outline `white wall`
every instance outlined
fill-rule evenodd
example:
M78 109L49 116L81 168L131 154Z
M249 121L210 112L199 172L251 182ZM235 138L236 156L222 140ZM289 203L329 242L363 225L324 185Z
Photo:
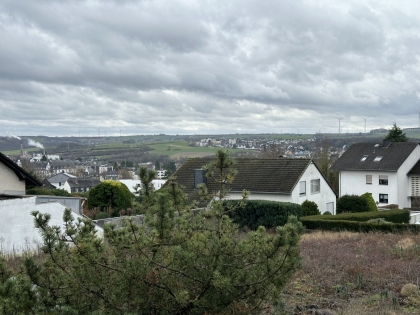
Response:
M39 231L34 227L34 218L31 214L32 211L36 210L42 213L47 213L51 215L50 224L63 227L63 216L65 207L61 204L57 202L39 204L35 204L36 197L24 198L0 201L0 250L4 253L9 253L13 252L17 253L30 250L35 250L42 241ZM101 230L99 229L98 236L102 237ZM79 215L72 213L76 220Z
M0 194L25 194L26 186L25 187L25 182L24 180L20 181L16 174L10 169L2 163L0 161Z
M407 174L420 158L420 146L417 146L396 172L368 171L341 171L339 179L340 192L340 196L347 194L353 194L360 195L366 192L371 193L374 200L379 202L379 194L388 194L388 204L397 204L399 208L404 208L411 207L411 201L409 197L411 195L409 178ZM388 175L388 185L379 185L379 175ZM370 185L366 184L366 175L372 175L372 184ZM378 205L383 206L387 204L382 203Z
M411 200L409 197L411 194L410 180L407 174L420 158L420 146L417 146L410 156L407 158L398 170L398 197L399 203L398 201L399 208L407 208L411 207Z
M306 170L295 187L292 193L292 199L294 203L302 204L306 200L308 200L316 203L321 214L327 211L327 203L333 203L333 211L329 210L335 215L336 207L336 196L331 188L313 163L311 163ZM311 193L311 181L316 179L320 179L320 193ZM302 196L300 195L300 191L299 182L304 181L306 182L306 195Z
M379 202L379 194L388 194L388 204L397 204L401 206L398 201L398 177L396 172L361 171L341 171L339 179L340 192L340 196L346 195L361 195L367 192L371 193L375 202ZM379 175L388 175L388 185L379 185ZM372 175L372 184L366 184L366 175ZM387 204L381 202L378 206L383 206ZM405 175L408 182L408 177Z

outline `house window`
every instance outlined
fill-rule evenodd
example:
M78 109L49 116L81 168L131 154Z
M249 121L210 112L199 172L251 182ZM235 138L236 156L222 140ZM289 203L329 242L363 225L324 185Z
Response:
M59 182L59 186L61 186L61 182Z
M317 193L321 192L320 191L320 179L314 179L316 180L311 180L311 192L312 194Z
M300 196L302 196L306 195L306 181L301 181L300 184Z
M334 214L334 202L329 202L327 203L326 204L326 211L331 212L329 213Z
M368 155L364 155L361 159L361 161L366 161L366 160L368 157Z
M378 162L382 160L383 157L381 156L377 156L376 158L375 156L374 162Z
M366 175L366 184L372 184L372 175Z
M388 203L388 194L379 194L379 203Z
M388 185L388 176L386 175L379 175L379 185Z

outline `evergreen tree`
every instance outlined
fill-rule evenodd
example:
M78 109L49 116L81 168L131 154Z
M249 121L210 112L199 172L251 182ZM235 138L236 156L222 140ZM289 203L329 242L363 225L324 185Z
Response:
M49 225L49 216L34 212L35 221L42 234L44 243L42 248L49 258L38 264L28 257L25 262L24 281L7 275L0 278L0 288L9 286L18 290L7 296L15 296L14 306L21 309L23 313L78 314L258 314L269 311L278 301L279 294L300 264L299 241L303 229L302 224L292 217L284 227L278 227L275 234L267 234L263 226L245 236L238 237L238 228L225 213L221 200L215 201L211 210L200 212L180 209L179 215L175 215L176 204L183 204L179 187L174 187L172 196L167 192L155 192L155 202L146 213L146 225L139 225L128 219L124 220L121 228L106 223L104 230L104 240L97 237L95 225L87 219L74 220L69 209L65 211L63 231L58 227ZM230 179L233 173L231 159L222 151L210 168L213 177L219 180ZM0 300L8 295L0 290Z
M384 138L387 140L391 140L393 142L407 142L408 140L408 138L401 128L397 126L395 122L394 122L393 126L389 131L388 135Z

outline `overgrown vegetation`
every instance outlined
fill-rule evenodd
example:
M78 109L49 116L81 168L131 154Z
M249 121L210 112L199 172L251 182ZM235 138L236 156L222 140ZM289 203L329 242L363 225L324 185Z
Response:
M146 225L137 225L128 219L123 221L122 227L118 229L113 225L104 225L104 241L96 236L96 229L92 222L84 219L74 220L69 209L64 212L64 229L49 225L49 216L34 212L35 221L42 234L44 242L42 249L46 255L45 261L37 262L30 257L26 258L22 272L16 273L10 271L4 264L0 264L0 312L15 314L258 314L275 311L281 291L300 265L299 242L303 229L302 224L292 217L283 227L277 227L274 233L268 235L263 227L244 235L239 235L237 226L229 217L223 204L223 194L229 190L225 185L234 174L233 162L225 151L219 151L213 164L208 165L209 177L217 181L223 186L209 211L193 212L183 205L184 197L174 181L161 192L155 192L149 196L153 202L146 213Z

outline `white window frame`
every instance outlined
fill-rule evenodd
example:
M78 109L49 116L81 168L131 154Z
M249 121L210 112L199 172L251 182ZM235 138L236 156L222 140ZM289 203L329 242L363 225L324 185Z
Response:
M379 175L379 185L388 185L388 175Z
M372 185L372 180L373 178L372 177L374 176L370 175L366 175L366 184L371 185Z
M320 193L320 179L315 179L311 180L311 194L315 194Z
M300 181L299 184L299 196L305 196L306 194L306 181Z

